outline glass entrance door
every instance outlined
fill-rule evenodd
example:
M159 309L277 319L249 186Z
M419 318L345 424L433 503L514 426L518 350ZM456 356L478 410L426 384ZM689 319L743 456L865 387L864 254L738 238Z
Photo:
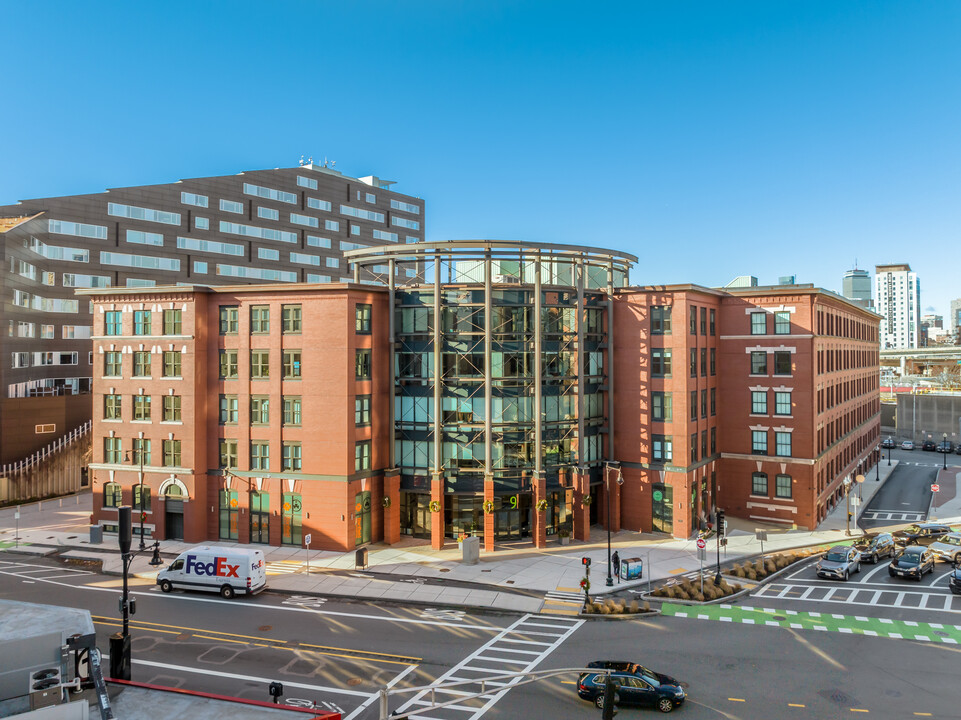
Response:
M355 514L354 518L355 526L355 546L363 545L371 542L371 493L368 491L355 494Z
M671 534L673 531L673 500L672 487L662 483L654 483L652 486L652 524L654 532L661 532Z
M263 492L251 491L250 496L250 543L269 543L269 494Z

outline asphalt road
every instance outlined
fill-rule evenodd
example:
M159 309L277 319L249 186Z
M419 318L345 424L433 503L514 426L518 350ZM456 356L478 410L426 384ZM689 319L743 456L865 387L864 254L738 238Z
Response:
M287 700L342 711L346 720L376 719L376 692L386 685L402 688L424 684L440 677L476 678L529 666L539 670L582 666L587 661L603 658L630 659L678 677L688 688L689 702L678 711L680 717L751 720L787 717L808 720L851 716L855 711L875 718L960 717L961 693L957 684L960 646L912 640L800 629L704 615L653 617L647 620L613 621L470 613L291 597L271 593L225 601L215 596L176 593L164 596L148 585L135 589L139 606L131 624L135 680L266 700L270 680L284 682ZM118 578L79 572L53 561L0 553L0 597L90 609L104 649L109 635L117 630ZM444 710L421 714L438 720L478 718L598 718L599 711L576 697L573 675L511 689L483 710ZM618 717L649 717L652 712L623 708ZM410 695L391 699L391 709L410 703ZM717 613L750 614L750 610L718 607ZM482 702L457 700L460 706L481 708ZM864 609L860 612L908 613L904 610Z
M931 486L946 458L947 466L961 466L961 456L949 453L946 457L940 453L894 449L890 456L900 462L860 515L858 525L866 530L893 525L901 525L926 519L932 499ZM873 482L873 477L869 474L864 482ZM887 449L881 462L887 462Z

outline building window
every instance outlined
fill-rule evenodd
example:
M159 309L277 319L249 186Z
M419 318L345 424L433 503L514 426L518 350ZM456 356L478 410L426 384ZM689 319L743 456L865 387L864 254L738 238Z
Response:
M163 440L163 467L181 467L181 440Z
M775 497L780 498L788 499L792 498L792 476L781 474L776 475Z
M775 432L776 450L776 456L790 457L792 453L792 433L788 432Z
M282 533L281 538L282 544L300 547L303 541L302 522L302 498L300 494L290 493L282 493Z
M774 351L774 375L792 375L792 368L791 353L786 351Z
M355 378L358 380L369 380L371 376L371 351L368 349L356 350L355 359Z
M697 349L693 347L690 351L690 377L696 377L697 371Z
M301 378L301 350L283 350L283 375L284 379L297 379Z
M250 419L251 425L266 425L270 423L269 412L269 396L261 395L251 395Z
M105 334L109 336L118 336L122 334L122 314L118 311L109 311L105 313Z
M250 375L252 379L269 379L269 350L252 350L250 353Z
M165 395L163 398L163 421L168 422L180 422L182 418L181 415L181 397L177 395Z
M362 395L355 398L355 426L365 426L370 424L371 420L370 412L371 404L371 395Z
M710 412L711 416L716 416L716 388L711 387L710 390Z
M220 379L238 379L238 350L227 349L229 350L219 350Z
M692 306L689 310L689 329L691 335L696 335L697 329L697 308Z
M716 454L717 450L716 439L716 427L712 427L710 430L710 451L712 455Z
M716 333L716 313L715 309L711 309L709 314L710 320L710 335L715 337Z
M252 306L250 309L250 330L251 334L268 334L270 329L269 314L269 306Z
M700 413L702 419L706 419L708 412L708 390L703 388L700 392Z
M790 334L791 328L790 312L786 311L775 311L774 316L774 330L775 334Z
M151 462L151 440L142 438L134 438L132 441L132 463L135 465L149 465Z
M370 470L371 462L371 441L362 441L355 444L355 471L357 472Z
M291 471L300 471L302 467L301 446L301 442L284 442L282 446L282 470Z
M122 419L122 395L109 394L104 396L104 420L118 420Z
M716 373L716 349L711 347L710 352L710 375L715 377Z
M768 478L766 474L761 472L754 472L752 475L752 495L763 496L768 496Z
M221 425L230 424L236 424L238 421L238 399L236 395L220 395L219 400L219 422Z
M754 454L767 455L767 431L752 430L752 453Z
M657 435L652 435L652 460L656 462L670 462L673 458L673 445L671 436Z
M707 349L703 347L700 351L700 374L703 378L707 376Z
M238 333L239 308L236 306L221 306L219 309L219 331L221 335L236 334Z
M220 539L238 539L239 499L237 490L221 490L219 493L219 535Z
M785 415L790 416L792 413L792 395L790 391L779 391L775 393L775 415Z
M651 334L664 335L671 334L671 306L651 306Z
M282 332L285 334L300 334L302 330L302 309L301 305L283 305L282 310Z
M221 439L219 443L219 468L237 468L238 456L237 441L230 439Z
M180 335L182 332L182 311L178 309L169 309L163 311L163 331L164 335Z
M286 426L301 426L301 396L283 396L283 424Z
M767 353L764 351L751 351L751 375L767 375Z
M767 391L751 391L752 399L752 414L767 415Z
M103 507L120 507L122 504L122 489L120 483L109 482L104 484L103 493Z
M136 421L149 421L151 418L151 395L135 395L133 398L133 419Z
M182 377L181 366L181 355L180 351L163 351L163 377Z
M104 463L117 464L121 463L122 447L120 438L110 437L104 439Z
M151 311L139 310L134 312L134 335L150 335L151 331Z
M672 351L668 348L652 348L652 355L651 371L653 376L660 377L671 377L671 369Z
M108 377L120 377L122 373L122 354L119 352L111 351L104 354L104 375Z
M372 306L369 304L357 304L355 310L356 332L362 334L369 334L371 331L371 318Z
M701 430L701 459L706 458L708 453L708 430Z
M670 392L654 391L652 394L652 420L660 422L668 422L672 421L672 396Z
M690 419L695 422L697 418L697 390L691 390L690 395L689 407Z
M703 336L707 334L707 309L702 307L700 310L700 334Z
M136 351L133 353L134 365L133 377L150 377L151 373L151 355L149 351Z
M250 470L269 470L269 444L265 442L251 442L250 447Z
M690 460L692 463L697 462L698 458L698 454L697 441L698 436L696 432L691 434L690 439Z
M151 498L150 487L140 483L133 486L133 503L132 507L138 511L145 512L151 510Z
M751 335L763 335L767 333L767 313L763 312L752 312L750 316L751 322Z

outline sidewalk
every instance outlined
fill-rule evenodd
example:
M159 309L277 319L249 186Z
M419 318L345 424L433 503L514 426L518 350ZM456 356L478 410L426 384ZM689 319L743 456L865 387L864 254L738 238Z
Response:
M268 585L271 590L307 595L317 595L537 613L574 614L579 606L579 584L584 575L582 557L591 557L591 595L632 590L645 591L652 582L700 570L695 540L674 539L659 535L622 531L611 536L611 548L623 558L642 558L644 565L643 578L606 587L607 563L607 532L594 527L589 541L536 549L530 543L482 554L478 565L462 565L459 546L451 541L443 551L433 551L427 543L411 539L396 546L370 545L367 570L354 570L354 552L310 551L307 573L308 551L302 548L262 546L268 563ZM109 537L100 545L89 544L90 493L21 509L19 553L40 555L60 552L62 557L102 561L104 573L121 574L121 560L115 538ZM788 530L780 526L764 526L769 538L762 544L765 552L845 540L846 506L842 502L816 531ZM729 517L728 544L721 552L723 563L762 552L754 531L761 524ZM941 485L936 512L940 520L961 521L961 497L958 468L939 471ZM861 486L862 504L853 510L862 510L896 467L882 460L879 476L872 467ZM0 510L0 548L12 551L15 538L13 508ZM135 557L130 572L143 579L154 579L158 570L149 566L150 549ZM160 549L166 562L194 544L162 540ZM716 540L710 538L704 568L709 570L716 561ZM852 521L852 535L862 534Z

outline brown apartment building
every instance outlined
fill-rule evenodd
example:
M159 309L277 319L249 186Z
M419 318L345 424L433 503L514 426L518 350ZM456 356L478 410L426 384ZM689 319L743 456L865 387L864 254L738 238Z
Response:
M93 453L94 521L112 531L119 504L143 505L145 535L199 541L216 539L301 546L308 532L316 549L345 549L375 541L395 542L405 535L427 539L436 547L466 533L482 535L489 551L499 542L530 538L538 548L565 531L586 539L591 523L686 538L713 521L717 507L750 520L811 528L842 498L844 478L872 464L878 455L878 316L826 290L800 285L721 290L690 285L629 287L626 280L632 257L616 251L493 241L450 241L348 251L354 282L326 285L149 288L81 291L94 305ZM430 281L373 286L370 275L401 261L416 263Z

